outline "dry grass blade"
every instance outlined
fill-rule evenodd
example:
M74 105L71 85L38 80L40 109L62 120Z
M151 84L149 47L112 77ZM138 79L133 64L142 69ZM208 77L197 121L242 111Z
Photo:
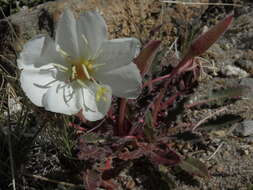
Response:
M82 185L76 185L71 183L60 181L47 178L42 176L37 175L23 174L26 176L31 177L35 179L40 179L38 180L46 181L51 183L60 184L66 186L75 188L80 187L85 187Z
M11 123L10 114L10 109L8 104L8 110L7 108L8 116L8 125L7 129L8 135L7 133L8 137L8 141L9 153L10 161L11 171L12 185L12 189L15 190L16 190L16 185L15 174L14 163L13 154L12 147L11 136L10 127L11 129L10 121ZM9 97L10 95L10 90L7 91L9 91L8 94L8 99L11 97Z
M228 3L211 3L195 2L191 2L177 1L165 0L161 0L162 3L166 3L177 4L188 5L186 6L195 5L207 5L222 6L232 6L237 7L241 7L244 6L240 4Z

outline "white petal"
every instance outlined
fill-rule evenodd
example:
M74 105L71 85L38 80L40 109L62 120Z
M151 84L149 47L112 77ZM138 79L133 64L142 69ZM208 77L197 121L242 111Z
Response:
M46 65L48 65L52 62L59 63L64 63L64 61L56 51L54 42L51 38L43 36L38 36L31 40L30 40L25 44L18 60L17 59L18 66L20 69L24 69L35 70Z
M142 87L142 79L139 70L135 64L134 63L130 63L130 64L120 67L117 68L110 71L102 72L97 72L96 75L96 79L102 83L110 86L112 90L113 95L120 97L131 99L137 98L140 93L141 93Z
M78 43L77 34L77 29L76 22L75 18L73 14L70 10L66 9L61 16L61 17L58 22L56 30L56 35L55 40L56 38L56 44L58 44L62 50L63 50L71 56L76 57L79 55Z
M95 84L91 84L89 87L89 88L82 89L83 105L83 114L86 119L90 121L94 121L102 119L107 113L111 105L112 93L111 89L109 86L103 85L103 87L107 89L107 93L105 95L106 100L103 100L103 97L100 101L96 101L96 93L97 89Z
M50 88L48 90L44 95L42 99L42 104L45 108L47 110L52 112L61 113L69 115L75 114L81 110L81 102L79 90L74 84L67 84L63 82L59 82L57 83L56 83Z
M102 63L106 64L104 66L100 68L102 73L103 72L118 68L128 64L132 62L133 59L139 51L140 46L140 42L137 39L133 38L120 38L122 39L118 39L108 40L103 43L101 47L102 51L101 55L94 61L98 64Z
M55 83L54 73L52 72L43 72L36 70L37 71L29 70L25 70L21 72L20 83L21 81L21 86L27 96L34 104L38 106L42 106L42 98L43 96L51 86Z
M107 27L105 22L102 16L96 11L87 11L81 15L77 21L77 23L79 42L80 53L82 54L86 54L87 49L84 45L84 40L82 39L82 35L84 35L88 42L89 48L89 52L88 52L90 56L94 56L99 49L103 41L107 39Z

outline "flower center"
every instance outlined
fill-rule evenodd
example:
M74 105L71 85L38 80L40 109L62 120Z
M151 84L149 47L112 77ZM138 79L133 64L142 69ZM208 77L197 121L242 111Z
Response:
M70 74L69 75L69 80L70 82L75 81L80 85L83 87L87 87L86 82L90 81L96 84L96 91L95 98L97 102L102 101L100 100L107 101L107 97L106 94L108 93L108 89L107 89L97 82L95 78L92 76L94 76L94 72L98 69L98 67L105 65L105 63L95 64L93 60L101 53L101 52L100 48L97 53L92 57L87 59L81 58L74 59L58 45L57 44L56 49L59 53L66 61L67 63L71 65L71 67L66 67L60 64L53 64L59 71ZM82 35L82 36L87 46L88 42L84 35Z
M91 75L94 73L95 69L93 66L93 65L92 61L82 59L78 59L76 60L72 60L68 61L71 65L72 66L71 71L71 80L79 80L83 81L92 79L91 78Z

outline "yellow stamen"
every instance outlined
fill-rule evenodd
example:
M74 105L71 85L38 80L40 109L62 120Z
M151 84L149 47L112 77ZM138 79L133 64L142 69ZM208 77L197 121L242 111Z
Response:
M53 67L54 66L59 69L61 69L61 70L66 72L67 70L68 72L68 68L64 66L59 64L53 63Z
M90 79L91 78L87 69L85 65L83 64L82 63L82 67L85 74L88 79Z
M70 55L62 49L61 48L59 45L56 45L56 50L63 58L68 59L70 58Z
M72 66L70 67L65 67L64 65L54 64L53 65L58 69L63 72L65 72L69 74L70 75L69 80L72 81L76 80L82 87L86 84L87 80L90 80L95 81L94 77L93 79L93 74L97 68L98 67L106 64L102 63L104 64L96 64L94 65L93 59L85 59L82 57L75 59L68 55L69 54L62 49L57 44L56 49L59 53L59 54L65 58L67 63L68 63ZM101 87L99 88L98 89L97 98L95 98L99 101L102 97L103 101L107 99L103 97L106 92L107 91L102 89L105 89ZM84 39L85 44L89 45L88 44L87 38L83 34L82 37L83 41ZM94 56L95 57L96 57L101 53L101 49L98 49L98 50Z
M92 65L92 69L95 69L102 66L106 65L106 63L102 63L100 64L96 64Z
M79 84L83 87L87 87L83 81L78 79L76 80L78 84Z
M107 97L105 96L108 91L105 87L99 86L97 88L96 97L96 101L99 102L102 98L103 101L107 101Z
M89 57L88 60L93 60L99 57L100 54L101 56L102 50L103 49L99 48L92 57Z
M74 65L72 68L71 79L74 80L76 76L77 73L76 68Z
M90 62L87 66L87 69L91 71L92 69L93 71L93 66Z

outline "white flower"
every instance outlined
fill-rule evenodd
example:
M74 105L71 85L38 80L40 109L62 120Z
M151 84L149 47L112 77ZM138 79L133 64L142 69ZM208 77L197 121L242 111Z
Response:
M76 21L71 11L65 10L58 23L56 30L55 42L49 38L44 36L39 36L26 43L22 51L18 60L18 67L22 70L20 79L22 88L31 101L38 106L41 106L50 111L70 115L78 113L81 109L85 119L92 121L98 120L104 117L111 105L112 94L116 96L131 99L137 97L141 91L141 77L139 71L136 66L132 61L138 52L140 44L138 40L134 38L126 38L107 40L107 28L104 20L97 11L83 13Z

